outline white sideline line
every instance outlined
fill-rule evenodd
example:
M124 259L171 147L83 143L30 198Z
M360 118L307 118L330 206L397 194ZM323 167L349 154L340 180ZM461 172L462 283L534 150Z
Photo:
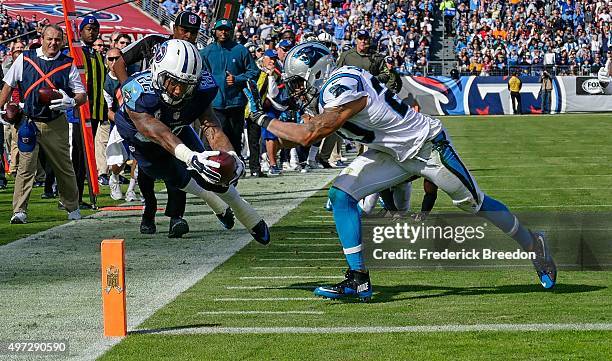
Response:
M263 279L334 279L343 278L340 276L322 276L302 275L295 275L291 276L245 276L239 277L240 280Z
M334 224L334 222L327 221L323 220L304 220L301 222L308 223L326 224Z
M291 247L298 246L316 247L333 246L339 246L339 245L338 241L334 243L274 243L271 245L278 246L287 246Z
M251 269L260 269L258 270L267 269L344 269L347 267L345 266L252 266Z
M306 261L343 261L346 259L340 258L312 258L308 259L296 258L260 258L262 259L258 259L258 261Z
M337 237L287 237L286 240L336 240L339 238Z
M286 315L284 314L293 315L321 315L325 313L322 311L202 311L197 314L208 315L255 315L259 314L270 315Z
M224 287L228 290L251 290L272 289L307 289L311 290L315 287L309 286L226 286Z
M475 177L476 179L481 178L515 178L515 175L476 175ZM612 174L601 174L597 175L580 175L585 178L592 177L612 177ZM546 177L568 177L568 175L566 174L547 174Z
M540 324L503 324L441 325L401 326L335 327L198 327L168 330L143 330L147 333L168 334L322 334L351 333L419 333L450 332L475 332L488 331L492 332L557 331L612 331L612 323L542 323Z
M267 253L280 254L328 254L336 254L338 253L337 249L336 251L270 251Z
M306 217L310 218L333 218L333 215L329 214L330 215L310 215Z
M606 207L612 207L612 204L608 204L592 205L585 204L583 205L535 205L511 206L510 209L519 209L542 208L589 208L593 207L597 208ZM436 207L437 209L441 209L448 210L457 209L457 207L444 207Z
M321 232L319 231L294 231L289 233L293 234L321 234ZM592 188L595 189L602 189L600 188Z
M274 302L297 301L318 301L325 300L324 298L314 297L269 297L265 298L215 298L214 301L219 302L247 302L262 301L266 302L270 301Z

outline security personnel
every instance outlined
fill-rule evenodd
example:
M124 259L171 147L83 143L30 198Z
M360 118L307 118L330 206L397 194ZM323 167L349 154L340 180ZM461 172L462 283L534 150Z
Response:
M0 93L0 108L6 104L14 87L18 88L24 103L25 118L19 132L19 161L13 198L13 215L10 223L22 224L27 222L27 206L34 182L39 148L42 147L56 175L60 198L68 212L68 219L76 220L81 218L78 203L78 193L75 175L70 159L68 135L68 125L65 114L66 110L85 103L87 99L85 89L80 80L78 70L73 64L73 59L60 52L63 41L63 31L58 25L47 25L42 31L42 46L34 50L28 50L19 55L4 77L5 84ZM44 87L56 88L63 97L51 101L50 105L40 105L38 90ZM34 143L32 138L37 138L37 144Z
M94 16L89 15L83 18L79 26L80 36L82 43L83 59L87 84L87 93L89 100L90 117L92 128L92 136L96 137L98 125L104 123L108 126L107 106L103 96L104 82L106 73L103 56L93 48L94 43L97 39L99 34L100 26L97 20ZM81 209L90 209L91 205L82 202L82 198L86 173L85 160L85 152L82 139L81 128L78 124L72 127L72 160L77 180L77 184L79 191L79 200ZM103 168L97 170L99 175L106 175L106 163L100 159L100 164L96 165ZM104 185L108 185L108 177L99 177L99 182Z
M511 77L508 81L508 88L510 92L513 112L513 114L522 114L520 91L522 87L522 82L518 76L516 71L514 71Z

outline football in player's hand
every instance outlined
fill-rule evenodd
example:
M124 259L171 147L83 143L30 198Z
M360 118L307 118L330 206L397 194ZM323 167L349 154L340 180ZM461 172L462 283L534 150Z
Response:
M229 153L222 151L218 151L221 153L218 155L207 158L212 161L218 162L220 164L220 168L211 168L218 172L221 176L220 183L226 185L234 178L236 167L236 162L233 156Z
M52 100L58 99L62 99L62 94L58 91L52 88L47 87L43 87L38 90L38 98L39 104L45 106L50 105Z
M3 119L7 122L14 125L14 124L18 124L21 120L23 115L23 111L22 110L17 104L13 103L10 103L6 105L5 112Z

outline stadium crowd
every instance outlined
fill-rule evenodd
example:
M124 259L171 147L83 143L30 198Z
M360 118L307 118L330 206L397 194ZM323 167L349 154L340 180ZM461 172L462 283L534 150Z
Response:
M456 13L453 19L455 40L455 49L459 72L466 74L489 75L506 75L513 70L526 74L539 75L544 68L556 75L594 75L606 62L608 50L612 48L611 3L598 0L548 0L506 1L502 0L482 1L461 0L456 5Z

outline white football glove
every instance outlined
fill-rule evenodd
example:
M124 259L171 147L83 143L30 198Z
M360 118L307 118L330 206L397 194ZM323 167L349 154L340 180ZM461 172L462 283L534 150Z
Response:
M51 110L64 111L75 107L75 102L74 98L69 97L66 92L61 89L57 90L61 93L62 97L61 99L55 99L51 101L51 105L49 107Z
M239 179L245 172L245 165L241 158L239 157L235 151L231 151L227 153L231 154L234 157L236 165L235 174L231 181L228 183L236 185Z

